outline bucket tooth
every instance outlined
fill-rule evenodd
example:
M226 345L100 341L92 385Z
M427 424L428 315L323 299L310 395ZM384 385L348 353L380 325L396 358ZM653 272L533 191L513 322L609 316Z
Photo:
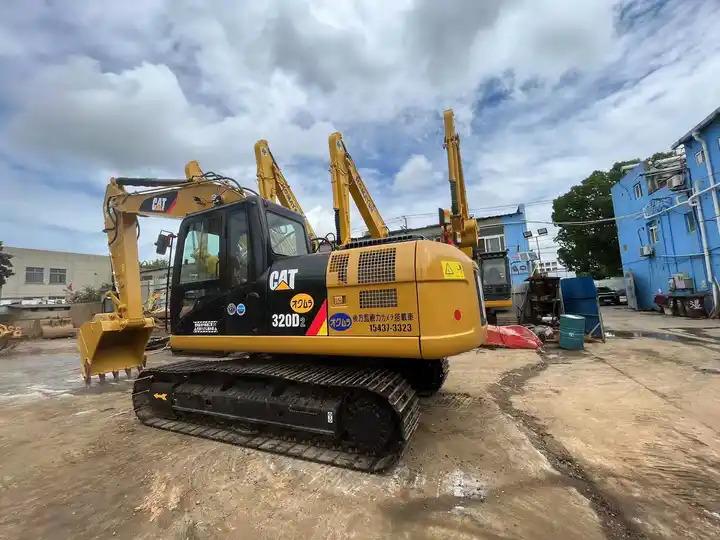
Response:
M124 370L127 377L128 378L130 378L132 374L132 372L131 368L125 368L125 370Z
M112 373L114 381L119 381L119 371L112 371Z
M105 373L99 373L98 376L100 383L104 383L106 379L106 377Z

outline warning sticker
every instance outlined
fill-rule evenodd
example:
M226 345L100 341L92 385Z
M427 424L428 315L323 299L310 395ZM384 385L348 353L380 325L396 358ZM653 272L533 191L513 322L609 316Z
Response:
M455 261L449 261L443 260L441 262L443 273L444 279L465 279L464 269L461 262Z

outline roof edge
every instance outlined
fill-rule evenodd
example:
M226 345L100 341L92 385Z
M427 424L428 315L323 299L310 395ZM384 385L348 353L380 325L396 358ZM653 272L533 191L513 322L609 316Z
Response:
M672 150L683 144L692 138L693 132L697 131L705 127L714 121L717 116L720 115L720 107L718 107L700 122L692 128L674 143L671 147Z

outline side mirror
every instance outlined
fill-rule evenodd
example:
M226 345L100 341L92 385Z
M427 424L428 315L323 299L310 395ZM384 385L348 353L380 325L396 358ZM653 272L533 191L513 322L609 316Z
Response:
M161 255L165 255L172 241L172 235L165 233L161 232L158 236L157 240L155 244L156 248L156 253Z

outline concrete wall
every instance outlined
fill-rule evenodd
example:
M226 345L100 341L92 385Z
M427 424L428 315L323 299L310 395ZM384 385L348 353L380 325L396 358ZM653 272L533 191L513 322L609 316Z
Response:
M658 291L668 293L668 281L672 274L681 273L689 274L694 280L696 291L711 291L711 284L705 268L697 210L685 203L675 208L664 211L656 219L647 220L642 216L619 219L617 225L622 263L624 272L632 272L634 280L639 309L654 309L653 298ZM629 171L611 190L615 216L623 216L642 212L648 204L652 204L655 212L675 205L688 199L689 190L674 191L664 187L650 194L643 174L647 169L646 163L642 162ZM720 238L711 196L710 192L700 196L713 272L716 278L720 277ZM692 141L685 144L686 162L686 187L696 183L701 190L710 185L705 165L697 164L695 155L700 149L699 143ZM700 130L702 136L707 139L713 168L720 172L720 123L717 119L708 126ZM652 243L649 233L649 226L656 221L658 228L658 240ZM655 253L650 257L640 256L641 245L652 245ZM689 230L685 214L690 214L695 222L695 231ZM635 184L640 184L642 195L637 197L635 191Z
M4 246L4 251L13 256L12 260L14 275L10 277L0 292L0 300L6 303L10 301L38 299L42 301L46 301L52 298L64 298L66 294L65 290L71 283L74 290L78 290L88 286L99 287L102 283L111 283L111 270L109 256L82 254L20 248L8 246ZM26 283L26 267L34 267L43 268L43 283ZM66 284L50 284L50 268L66 269Z

